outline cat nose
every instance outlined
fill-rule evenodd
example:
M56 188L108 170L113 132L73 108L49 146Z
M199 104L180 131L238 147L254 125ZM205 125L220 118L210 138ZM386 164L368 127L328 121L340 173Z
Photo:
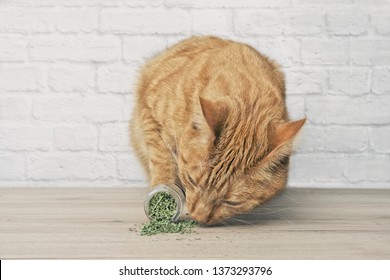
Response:
M207 215L203 215L201 212L200 214L198 210L197 212L191 214L191 218L198 222L200 224L206 224L207 222Z
M191 218L198 222L198 223L202 223L202 217L198 214L191 214Z
M198 222L198 223L202 225L203 224L207 224L209 219L208 216L209 215L203 215L200 213L193 213L192 215L191 213L191 218Z

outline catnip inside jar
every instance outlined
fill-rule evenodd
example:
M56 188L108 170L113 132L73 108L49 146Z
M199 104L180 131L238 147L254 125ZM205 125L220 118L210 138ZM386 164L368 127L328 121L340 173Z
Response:
M174 184L161 184L151 189L144 202L144 210L146 214L150 220L166 219L170 219L175 222L176 222L182 213L184 208L185 202L185 195L182 189Z

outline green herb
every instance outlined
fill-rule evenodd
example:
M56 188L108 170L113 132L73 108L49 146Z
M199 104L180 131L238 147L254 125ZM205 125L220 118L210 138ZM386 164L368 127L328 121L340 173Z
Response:
M150 223L144 224L141 230L141 235L153 235L161 233L187 233L191 232L191 228L195 226L196 222L192 220L185 220L176 222L172 221L172 217L175 215L177 206L175 199L169 194L164 192L159 192L152 197L149 202L149 209Z
M175 199L169 194L165 192L158 192L150 199L149 204L149 215L152 220L171 220L174 215L176 214L177 204Z

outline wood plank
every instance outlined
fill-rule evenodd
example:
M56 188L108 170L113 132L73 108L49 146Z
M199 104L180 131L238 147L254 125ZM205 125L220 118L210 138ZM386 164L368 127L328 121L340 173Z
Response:
M228 220L225 224L212 227L198 227L193 234L170 234L151 236L140 236L138 229L146 219L142 209L146 190L129 188L0 188L0 259L34 258L109 259L246 259L388 259L390 255L390 190L320 189L288 189L278 197L251 213Z

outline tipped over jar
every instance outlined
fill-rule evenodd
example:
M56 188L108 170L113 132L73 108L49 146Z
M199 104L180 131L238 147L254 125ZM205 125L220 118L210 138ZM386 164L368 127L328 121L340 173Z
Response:
M145 213L149 219L153 219L150 207L150 203L153 197L157 194L161 192L168 194L175 200L176 204L176 211L172 216L172 221L177 221L181 214L182 214L185 204L185 196L184 192L181 188L174 184L160 184L151 189L147 195L147 196L144 202L144 209Z

